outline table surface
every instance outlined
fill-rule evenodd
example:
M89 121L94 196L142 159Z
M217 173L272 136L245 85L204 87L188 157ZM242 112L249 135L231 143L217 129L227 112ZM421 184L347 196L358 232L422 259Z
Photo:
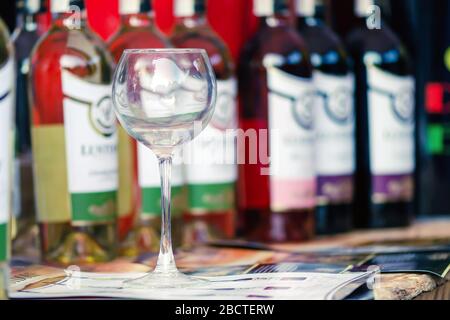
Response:
M411 226L406 228L399 228L361 231L355 231L340 235L319 238L311 242L303 244L286 244L275 246L282 250L288 250L298 252L304 252L330 248L339 246L346 247L352 247L370 245L385 245L401 243L407 243L448 240L450 244L450 219L443 218L439 219L418 221ZM450 271L445 279L441 279L425 274L382 274L376 283L373 293L376 300L409 300L413 299L424 300L450 300Z
M230 266L279 263L290 261L288 257L295 253L301 253L316 252L324 250L331 251L346 248L381 246L381 247L403 245L412 246L420 244L424 245L439 243L450 244L450 218L437 220L419 221L407 228L357 231L339 235L320 237L312 241L304 243L272 245L264 246L258 250L248 248L238 250L226 246L221 248L201 247L195 249L195 254L188 252L177 256L177 261L183 270L196 270L200 267ZM424 300L439 299L450 300L450 271L445 279L427 274L403 273L382 274L377 276L373 285L373 298L377 300L409 300L413 299ZM156 254L142 258L134 259L121 258L109 263L91 265L83 271L102 272L149 272L156 261ZM24 272L30 274L43 272L58 275L64 269L36 265ZM364 292L361 297L356 296L355 298L369 298Z

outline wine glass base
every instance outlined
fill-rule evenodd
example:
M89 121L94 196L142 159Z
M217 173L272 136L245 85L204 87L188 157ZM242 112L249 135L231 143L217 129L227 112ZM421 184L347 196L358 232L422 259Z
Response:
M126 289L187 289L191 288L200 287L208 283L208 281L203 279L198 278L186 275L176 270L177 271L163 272L155 271L148 274L142 277L132 280L128 280L123 283L123 288Z

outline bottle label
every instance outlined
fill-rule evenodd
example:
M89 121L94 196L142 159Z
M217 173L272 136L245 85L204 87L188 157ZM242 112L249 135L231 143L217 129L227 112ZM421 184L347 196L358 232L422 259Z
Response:
M309 208L315 206L316 176L314 161L314 141L313 110L315 106L315 93L313 84L311 80L294 76L274 67L267 69L268 86L269 90L268 103L268 114L270 135L269 139L270 147L270 195L272 211L280 211Z
M351 203L353 198L353 176L355 169L355 146L354 139L355 131L354 104L354 78L352 74L345 76L334 76L323 73L319 71L314 71L314 82L317 91L316 104L314 111L316 138L316 158L317 182L318 186L317 193L317 200L319 205L325 205L329 203Z
M154 153L149 148L138 142L138 162L139 182L141 189L142 204L141 213L141 218L145 219L157 216L161 216L161 181L158 160ZM180 158L180 154L176 153L173 158L172 172L171 177L171 213L173 217L181 214L185 205L185 196L183 190L184 179L183 174L183 169Z
M8 223L11 210L11 190L12 178L11 174L12 168L13 132L14 84L14 63L10 58L0 70L0 131L0 262L6 261L8 254L8 244L9 240L8 231Z
M67 223L73 220L74 224L89 224L113 221L115 217L115 201L117 185L117 158L115 124L115 119L108 101L110 94L110 86L88 83L64 71L62 75L64 124L46 124L33 126L32 130L33 148L33 163L37 213L37 220L42 223ZM109 115L113 116L113 127L109 126ZM73 180L78 175L78 179L88 179L85 181ZM106 114L100 115L100 111Z
M66 71L62 71L62 80L65 138L65 146L67 158L68 180L68 189L70 196L73 222L82 223L114 221L116 214L116 196L118 185L118 165L116 119L112 108L111 93L111 86L88 83Z
M60 223L69 222L71 218L70 200L69 196L67 180L67 167L65 145L65 131L63 125L58 124L56 125L48 125L32 126L33 159L34 169L37 212L37 220L42 223Z
M237 129L237 108L236 104L237 88L237 81L233 78L228 80L217 81L217 102L212 120L202 133L184 149L184 155L187 163L185 168L188 187L189 212L193 213L218 212L233 209L235 205L235 185L237 178L237 166L235 162L236 147L234 135L232 129Z
M415 83L412 76L398 76L381 70L373 66L368 66L367 70L368 86L368 105L370 156L370 168L372 175L372 199L374 203L379 203L395 201L408 201L412 199L413 193L413 174L415 167L415 161L414 130L415 126L414 111L414 97Z
M136 153L134 141L125 131L122 126L118 126L117 130L118 138L119 175L119 185L117 195L118 199L117 203L118 207L118 217L126 217L133 213L133 210L137 204L134 204L136 191L135 181L136 175L135 169Z

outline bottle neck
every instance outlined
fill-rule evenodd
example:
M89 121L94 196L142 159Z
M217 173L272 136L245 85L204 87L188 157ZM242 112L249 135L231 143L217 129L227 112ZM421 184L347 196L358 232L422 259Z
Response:
M149 12L143 12L128 14L122 14L120 15L121 25L125 27L150 27L154 25L154 15L153 11Z
M19 14L17 17L17 27L24 30L29 32L33 32L37 30L38 28L38 15L37 13L35 14Z
M302 28L318 26L322 25L323 23L321 19L317 17L313 16L299 16L301 17L297 17L297 26L298 28Z
M53 25L60 28L64 28L72 30L81 30L87 27L86 11L82 10L79 14L75 13L67 12L61 12L53 13L52 20Z

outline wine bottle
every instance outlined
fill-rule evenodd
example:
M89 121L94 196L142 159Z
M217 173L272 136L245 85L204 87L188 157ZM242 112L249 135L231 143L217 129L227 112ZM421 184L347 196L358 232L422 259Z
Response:
M314 141L313 114L315 106L315 92L312 80L313 71L308 52L305 48L304 41L294 28L289 23L287 1L279 0L255 0L254 5L254 14L259 17L259 30L244 48L240 58L239 73L240 124L246 139L238 139L239 181L239 206L241 223L245 237L253 240L278 242L306 240L314 235L314 216L316 185L316 176L314 160ZM270 153L270 158L266 157L268 149ZM239 160L245 155L245 161Z
M316 15L321 3L316 0L296 0L297 28L307 45L311 55L311 61L314 68L314 74L313 78L317 93L314 115L316 138L317 199L316 218L316 232L322 234L344 232L350 230L352 223L353 177L355 168L354 131L354 77L344 45L334 32Z
M160 218L161 213L160 204L160 185L157 162L150 150L142 145L138 147L135 141L120 126L118 130L119 138L119 200L119 222L122 226L122 235L126 237L121 246L121 254L129 256L134 256L144 252L158 251L159 247L159 231L161 223ZM154 14L150 0L121 0L119 3L120 25L118 30L107 43L116 63L120 60L121 55L125 49L154 48L164 48L171 47L170 43L157 27L154 20ZM176 177L181 173L174 167L173 175L175 182L172 189L173 199L172 214L174 229L174 242L180 242L179 221L181 217L181 200L176 201L182 194L182 179ZM127 235L126 230L132 226L132 231ZM139 199L141 199L141 205L138 209ZM138 211L140 212L138 217L135 216Z
M32 158L29 105L28 94L28 75L30 68L30 58L31 52L34 46L45 31L40 20L41 16L47 12L46 1L42 0L21 0L17 2L18 17L17 18L17 25L12 35L12 40L15 46L16 66L16 88L17 92L16 99L16 126L14 196L14 211L17 233L14 238L12 247L13 253L29 256L36 256L38 251L38 230L35 218L35 210L32 167Z
M382 20L379 8L370 0L355 0L355 12L360 25L350 32L347 38L347 46L355 64L356 93L355 98L356 105L357 159L355 224L359 227L385 227L404 226L409 224L413 215L412 205L414 185L413 175L415 170L414 137L415 125L414 102L415 83L411 70L409 58L399 39Z
M91 31L86 22L86 14L83 0L61 0L51 2L53 21L49 32L39 41L32 54L30 80L32 95L32 133L33 157L38 223L39 221L43 260L63 264L79 264L110 260L115 255L116 241L116 196L118 185L118 163L116 122L111 101L112 59L100 39Z
M12 193L11 187L12 185L12 170L14 131L14 81L15 77L14 72L14 49L9 37L9 34L3 20L0 19L0 112L2 116L0 118L0 299L7 298L7 286L9 279L9 266L8 268L10 233L9 223L12 207L11 201Z
M185 148L184 155L186 160L185 172L188 189L188 209L184 216L186 222L185 231L185 243L202 242L223 238L231 238L234 234L234 221L236 213L235 188L237 177L237 167L234 161L236 148L233 134L227 134L227 129L235 129L237 125L237 83L230 51L224 42L212 28L208 22L205 14L206 0L176 0L174 4L175 25L170 39L177 48L200 48L205 49L212 63L217 79L217 100L214 115L209 125L199 137Z

